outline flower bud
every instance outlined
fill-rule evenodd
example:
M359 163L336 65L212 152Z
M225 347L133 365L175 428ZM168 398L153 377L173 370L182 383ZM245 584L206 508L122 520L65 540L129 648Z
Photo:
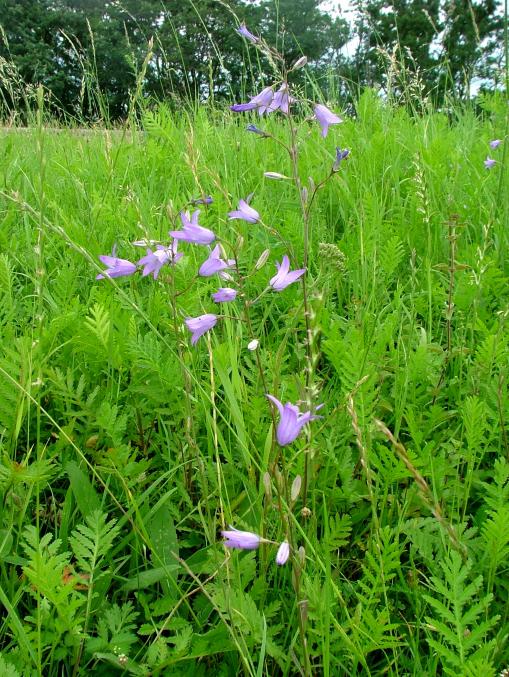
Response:
M285 539L280 545L277 552L275 560L277 565L283 566L288 560L290 552L290 548L289 544Z
M258 339L254 339L250 341L247 346L248 350L253 351L254 351L258 348L259 344L259 343Z
M269 472L265 472L262 479L263 479L264 488L266 497L268 501L271 501L272 497L271 478Z
M258 270L262 268L265 264L270 254L270 251L271 250L267 249L262 252L255 266L255 269Z
M302 56L295 62L291 69L292 71L295 70L302 68L306 65L308 60L306 56Z
M298 497L299 496L302 484L302 477L299 475L297 475L294 480L291 487L291 502L295 502Z
M290 178L286 176L277 172L264 172L264 176L271 179L278 180L286 180Z

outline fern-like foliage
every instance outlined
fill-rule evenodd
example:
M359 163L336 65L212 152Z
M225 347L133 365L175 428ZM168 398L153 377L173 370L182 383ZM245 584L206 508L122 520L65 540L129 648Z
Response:
M117 655L122 654L129 654L129 647L137 641L137 638L133 631L136 627L135 620L139 614L134 610L131 601L121 606L114 604L109 608L99 620L97 626L97 636L89 639L87 643L87 650L93 654L99 652L109 652Z
M90 315L85 318L85 325L95 337L108 353L110 348L111 326L111 322L110 315L107 309L100 304L97 303L91 308Z
M26 338L16 339L14 346L2 345L3 356L0 360L0 433L9 438L14 442L18 436L26 413L27 403L24 391L29 389L28 379L29 369L29 343ZM12 379L20 386L16 386Z
M79 612L85 601L84 597L74 589L74 581L68 576L70 557L69 552L60 552L61 543L59 539L54 540L50 533L40 537L35 526L28 526L24 532L23 548L27 557L27 562L23 567L24 574L29 583L27 590L34 597L40 600L39 611L41 617L26 616L25 621L34 627L32 641L37 641L46 650L62 657L66 656L68 651L79 644L81 628Z
M107 401L103 401L99 407L96 413L97 424L108 434L112 441L114 446L121 446L127 424L127 413L119 413L119 408L115 405L110 405Z
M480 596L483 579L481 574L469 582L472 561L463 562L460 555L454 551L440 564L444 578L432 577L431 583L436 596L424 595L435 615L425 617L431 632L427 639L429 645L438 655L442 664L443 672L448 675L469 674L473 665L480 665L484 668L475 674L484 674L492 669L490 658L495 640L489 638L490 631L498 621L498 616L489 617L487 613L493 595Z
M277 601L264 607L263 611L259 608L250 594L241 590L234 590L226 591L224 586L212 586L212 598L216 607L232 620L234 628L233 633L238 632L243 636L249 647L260 646L265 642L268 655L277 660L283 659L283 653L275 641L282 628L277 622L277 617L280 610L280 605Z
M463 408L463 422L465 433L467 448L470 454L481 447L487 424L487 409L486 404L483 400L476 396L472 396L466 398Z
M380 266L384 276L386 284L392 282L396 272L403 259L405 249L403 243L398 235L392 235L383 245L380 255Z
M6 661L4 657L0 653L0 674L3 677L21 677L21 676L17 669L12 665Z
M31 584L31 593L39 593L46 597L53 603L57 605L66 597L64 579L65 581L64 570L69 564L70 556L68 552L59 553L61 543L59 539L53 540L52 534L48 533L39 538L36 526L29 525L25 530L23 547L27 556L28 562L23 568L24 573Z
M357 604L356 609L351 621L351 630L353 635L365 654L375 650L394 648L398 642L395 632L398 626L391 621L391 610L389 604L389 593L390 587L400 567L400 557L401 549L393 530L388 527L384 527L371 542L370 548L366 553L362 569L362 576L357 583L356 590Z
M114 542L118 537L120 531L115 519L107 521L107 515L94 509L86 518L86 523L78 526L72 533L69 540L79 568L90 576L90 582L97 578L96 573L107 556ZM102 569L101 575L105 574L106 570Z
M494 466L494 481L490 483L481 483L485 491L485 501L488 508L487 517L481 526L482 546L482 562L487 572L488 589L492 589L494 580L498 569L502 563L506 562L509 555L509 465L505 459L498 459Z

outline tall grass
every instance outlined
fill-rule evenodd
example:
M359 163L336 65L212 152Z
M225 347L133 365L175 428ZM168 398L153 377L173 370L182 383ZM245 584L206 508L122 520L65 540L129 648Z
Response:
M276 489L282 473L271 455L273 419L264 392L276 393L284 402L305 399L306 336L302 292L296 285L253 306L248 323L236 321L236 311L191 349L183 319L210 311L212 282L191 283L204 253L184 246L186 258L157 282L139 278L95 281L99 256L116 248L121 258L135 257L131 243L144 237L164 240L191 198L214 196L202 219L240 252L245 271L253 270L262 250L269 249L269 261L245 282L244 292L253 298L274 273L274 263L289 251L300 262L304 253L298 195L290 182L264 179L264 170L292 174L283 148L246 132L244 123L223 110L203 108L176 115L163 105L143 116L142 133L47 131L41 101L35 130L3 132L0 141L0 322L3 351L0 357L0 605L0 673L8 675L208 674L291 675L496 675L509 665L506 566L509 549L509 406L508 185L501 148L491 152L488 141L505 135L507 108L502 96L484 97L481 115L456 107L444 114L421 107L418 116L368 90L356 102L355 113L322 140L314 122L299 121L300 177L319 179L333 164L336 145L352 149L341 170L317 196L309 228L309 318L316 352L315 379L325 406L309 447L304 437L282 451L286 469L294 481L310 463L307 494L295 490L284 505ZM274 567L274 546L263 544L257 552L231 552L224 549L218 531L228 523L280 543L287 536L285 519L292 521L300 567ZM250 192L266 226L227 221L226 213ZM261 343L257 358L247 347L251 328ZM263 128L281 135L283 122L270 118ZM500 162L489 171L482 164L488 152Z

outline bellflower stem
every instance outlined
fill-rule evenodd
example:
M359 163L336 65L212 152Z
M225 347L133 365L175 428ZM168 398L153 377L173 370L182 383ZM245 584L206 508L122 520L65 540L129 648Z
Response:
M303 196L298 169L298 153L296 133L291 112L288 112L288 119L291 139L290 146L290 154L293 180L299 196L303 222L303 242L304 246L303 259L303 267L308 269L310 233L310 213ZM303 275L301 279L303 294L304 312L306 336L306 372L305 382L307 405L311 409L311 386L313 365L312 352L312 334L310 320L310 307L306 279L308 275ZM303 490L303 505L306 507L309 482L309 457L312 438L311 428L309 426L306 431L307 447L305 454L305 460ZM315 188L313 196L317 193Z

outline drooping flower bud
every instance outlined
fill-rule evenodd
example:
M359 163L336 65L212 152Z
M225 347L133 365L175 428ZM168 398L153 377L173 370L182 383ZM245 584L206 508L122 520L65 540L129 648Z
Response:
M295 62L291 69L291 71L293 71L302 68L306 65L308 60L306 56L302 56Z
M281 566L285 564L288 560L290 552L290 548L289 544L285 539L280 545L277 552L275 560L277 564Z
M270 251L271 250L267 249L262 252L255 266L255 269L258 270L262 268L265 264L270 254Z

